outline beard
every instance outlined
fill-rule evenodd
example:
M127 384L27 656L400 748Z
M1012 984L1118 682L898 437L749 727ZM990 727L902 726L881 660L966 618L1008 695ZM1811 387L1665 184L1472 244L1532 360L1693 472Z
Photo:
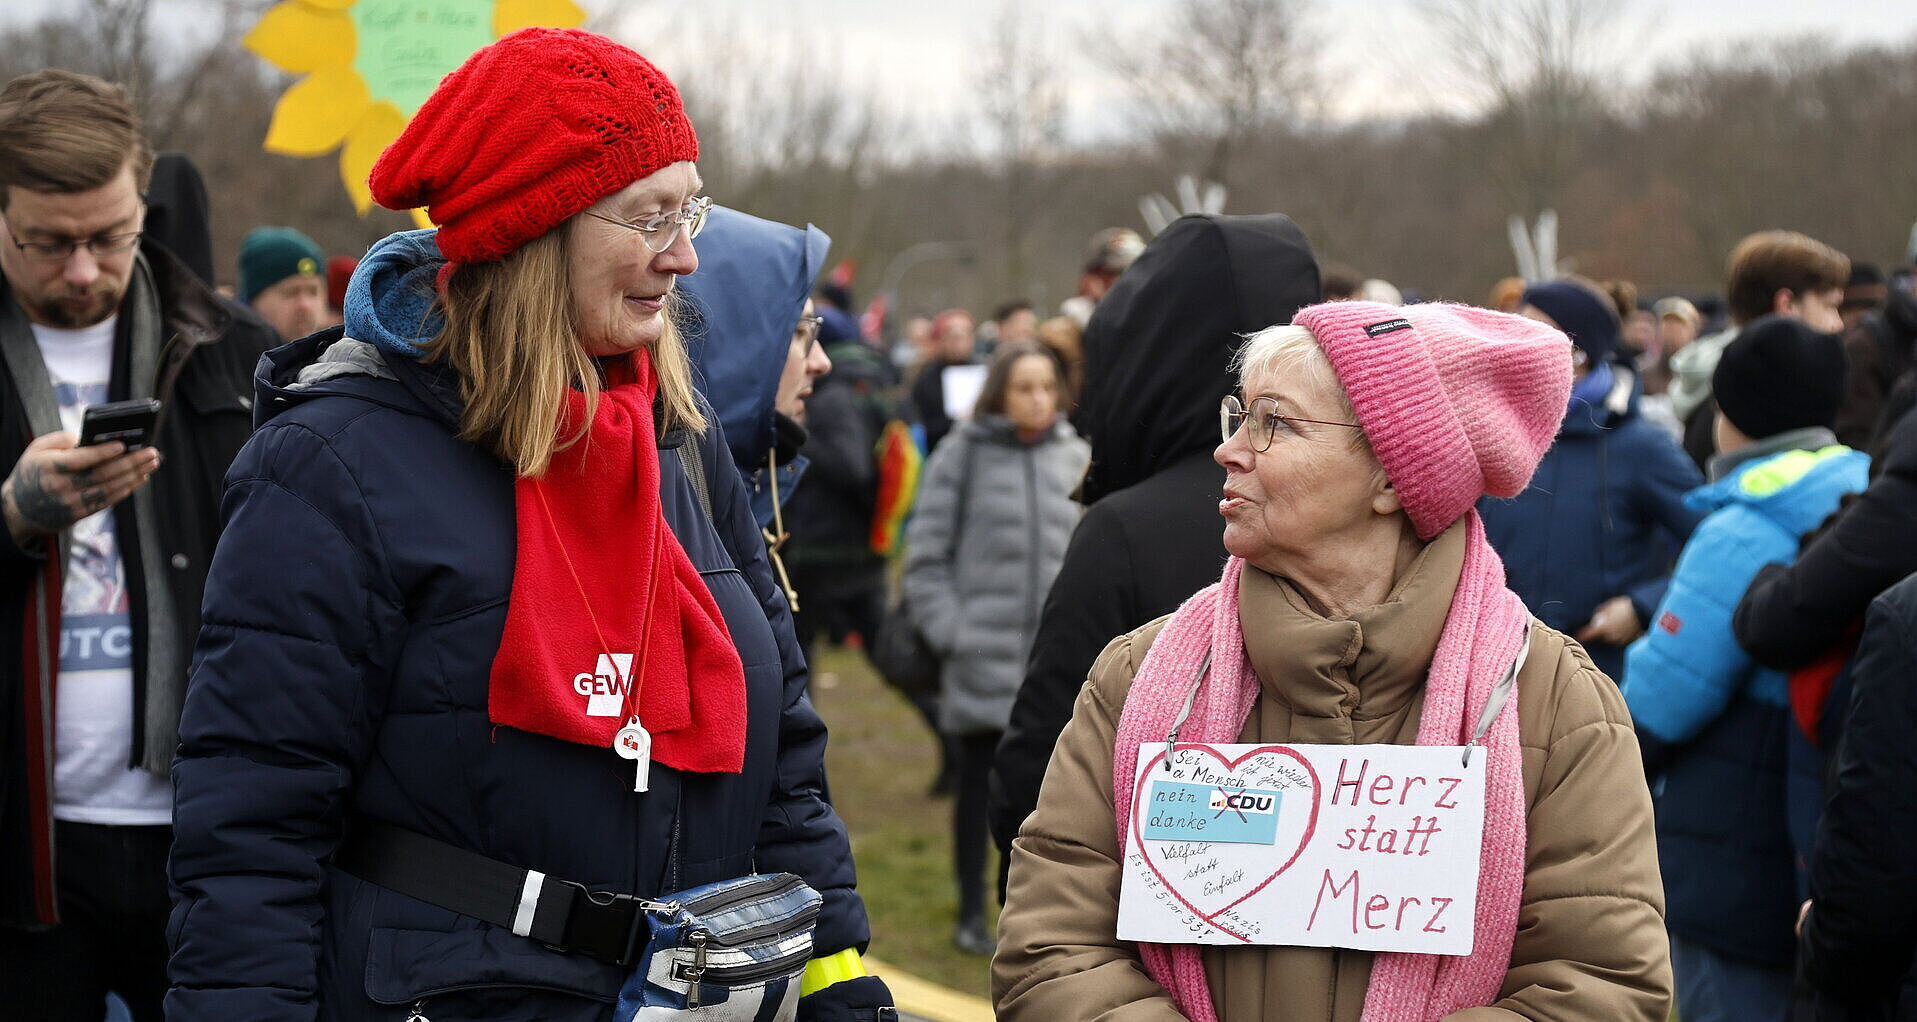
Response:
M96 325L116 313L124 294L124 286L117 286L102 281L80 292L63 286L32 299L17 291L16 297L37 322L59 329L79 329Z

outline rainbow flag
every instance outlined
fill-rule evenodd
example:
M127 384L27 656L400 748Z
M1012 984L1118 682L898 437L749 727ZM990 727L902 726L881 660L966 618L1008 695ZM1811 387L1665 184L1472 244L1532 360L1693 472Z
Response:
M899 549L905 523L913 507L924 457L905 422L895 419L887 423L876 446L875 454L879 478L878 492L869 533L869 548L879 555L889 557Z

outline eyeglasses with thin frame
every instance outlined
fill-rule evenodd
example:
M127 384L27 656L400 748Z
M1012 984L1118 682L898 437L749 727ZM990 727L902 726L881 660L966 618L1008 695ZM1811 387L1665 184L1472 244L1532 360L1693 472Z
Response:
M813 316L803 316L799 319L794 332L795 340L802 342L808 351L814 345L818 343L823 322L823 317L815 315Z
M1270 397L1257 397L1251 403L1249 409L1233 394L1222 398L1220 409L1221 442L1228 442L1237 431L1249 421L1250 427L1248 438L1254 450L1261 453L1269 449L1280 428L1299 433L1294 423L1304 423L1351 428L1363 428L1358 424L1321 420L1279 414L1277 402Z
M639 233L646 248L656 254L663 253L672 247L683 228L688 239L696 238L702 229L713 204L711 198L702 196L690 200L682 209L652 213L631 221L623 220L588 210L584 211L587 216Z
M126 252L137 245L142 235L140 230L79 240L67 240L56 242L21 242L8 224L6 228L9 239L28 261L43 263L64 263L82 246L97 259Z

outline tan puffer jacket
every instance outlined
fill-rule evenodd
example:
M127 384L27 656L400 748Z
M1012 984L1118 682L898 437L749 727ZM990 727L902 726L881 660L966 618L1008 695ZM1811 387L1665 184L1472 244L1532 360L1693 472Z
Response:
M1456 1022L1526 1019L1663 1022L1669 1007L1671 980L1651 804L1627 712L1616 688L1570 638L1536 624L1517 688L1528 831L1527 876L1510 970L1497 1005L1451 1015ZM1133 945L1115 938L1121 872L1113 824L1112 752L1116 727L1132 679L1164 619L1112 641L1098 660L1053 756L1038 805L1016 840L992 986L1002 1022L1179 1019L1169 995L1144 972ZM1245 570L1239 605L1249 659L1263 687L1239 741L1341 744L1414 744L1427 672L1463 562L1463 531L1455 526L1425 548L1385 603L1345 620L1326 620L1291 584L1255 569ZM1359 1022L1371 967L1370 952L1293 947L1207 948L1203 956L1220 1022Z

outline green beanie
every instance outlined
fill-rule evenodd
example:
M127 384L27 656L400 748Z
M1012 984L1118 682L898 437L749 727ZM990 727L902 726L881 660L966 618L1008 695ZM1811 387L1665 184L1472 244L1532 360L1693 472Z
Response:
M260 292L287 278L298 275L325 276L325 255L315 242L297 230L281 227L259 227L248 233L242 242L239 257L240 291L242 299L250 304Z

